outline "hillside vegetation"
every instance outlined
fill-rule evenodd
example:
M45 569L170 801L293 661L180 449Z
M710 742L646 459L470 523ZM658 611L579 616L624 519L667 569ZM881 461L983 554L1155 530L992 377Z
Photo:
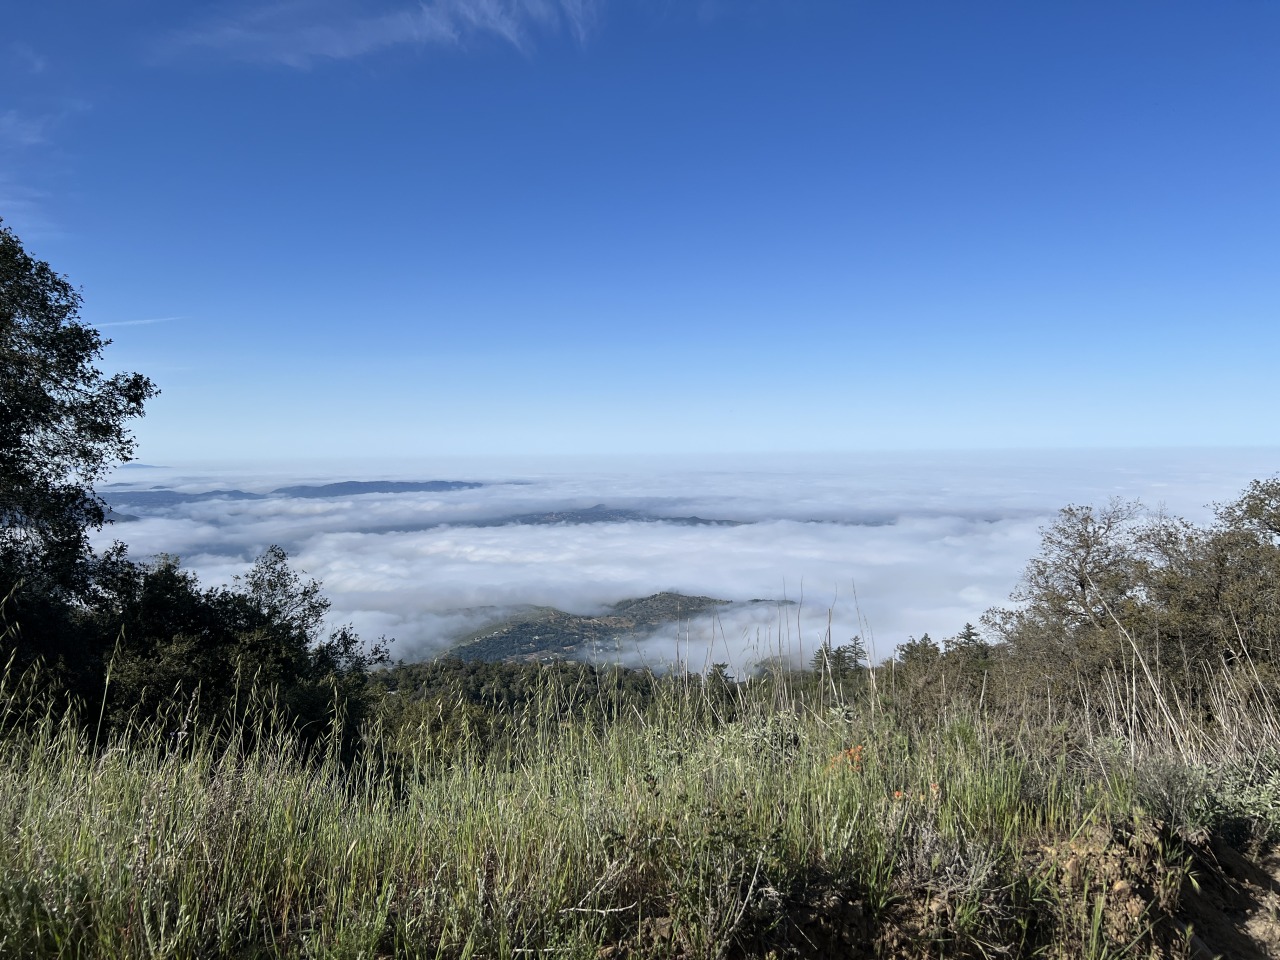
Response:
M569 664L507 667L505 688L524 684L521 698L467 704L465 686L443 684L420 698L387 694L383 724L367 727L361 755L345 763L337 740L318 753L274 725L212 728L185 709L101 737L70 713L18 724L14 711L29 711L30 691L8 685L0 784L0 955L87 957L922 957L1263 957L1277 950L1275 881L1266 873L1280 822L1277 727L1268 686L1244 674L1220 673L1208 695L1219 708L1195 726L1171 726L1123 690L1088 721L987 709L961 693L927 708L883 686L811 671L719 686L696 677L645 678Z

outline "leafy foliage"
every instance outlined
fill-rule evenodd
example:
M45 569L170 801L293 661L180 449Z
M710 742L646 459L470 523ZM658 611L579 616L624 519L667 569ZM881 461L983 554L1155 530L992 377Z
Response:
M1103 508L1068 506L1043 533L1041 553L1029 562L1013 599L1020 605L992 611L984 621L1006 659L1036 665L1035 677L1063 697L1126 664L1137 664L1155 684L1157 676L1194 701L1199 677L1222 664L1238 664L1274 677L1280 668L1280 546L1280 480L1255 481L1236 501L1218 506L1213 524L1201 528L1178 518L1144 512L1139 504L1115 501Z
M249 703L251 690L272 692L277 721L302 729L309 741L327 735L337 705L344 712L343 722L352 737L365 715L368 700L365 679L368 667L386 660L385 646L377 643L368 651L348 626L325 633L324 624L330 605L317 581L307 580L290 568L285 551L273 545L229 588L202 588L192 573L181 569L175 557L161 557L149 564L136 564L118 555L100 567L94 604L84 615L98 639L117 638L111 655L106 717L115 725L159 715L172 703L195 703L195 715L206 722L234 717L238 703Z
M78 319L82 296L46 263L33 259L9 229L0 226L0 578L6 593L24 576L66 588L76 586L86 548L85 531L102 526L105 511L92 486L113 464L131 459L135 441L126 428L127 421L142 414L143 403L158 392L151 381L138 373L122 373L107 377L95 365L108 341Z

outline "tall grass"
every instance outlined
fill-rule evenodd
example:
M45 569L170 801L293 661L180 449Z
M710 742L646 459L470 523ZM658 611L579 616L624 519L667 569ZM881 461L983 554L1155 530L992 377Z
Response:
M35 724L9 723L27 695L16 683L4 687L0 750L0 957L478 957L979 956L1143 957L1189 939L1176 920L1191 864L1172 827L1212 826L1218 773L1249 779L1247 761L1277 747L1274 704L1224 673L1219 682L1222 714L1173 733L1146 702L1128 702L1135 685L1118 676L1097 722L1062 732L994 719L959 701L926 718L884 696L814 701L778 693L779 678L713 697L696 682L666 684L657 704L607 723L565 717L554 688L507 721L501 748L462 736L445 748L411 731L370 729L362 759L344 765L337 750L306 753L284 732L241 737L182 725L180 704L167 720L96 738L91 725L49 712ZM1258 769L1250 782L1261 798L1226 813L1249 820L1255 836L1274 828ZM1259 721L1238 711L1271 710Z

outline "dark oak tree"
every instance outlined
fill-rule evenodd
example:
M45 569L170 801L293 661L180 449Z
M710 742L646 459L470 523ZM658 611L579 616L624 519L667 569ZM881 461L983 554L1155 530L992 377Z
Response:
M96 365L107 343L99 332L80 321L81 294L47 264L30 256L10 229L0 226L0 576L7 578L0 585L7 595L22 578L60 579L62 588L73 588L80 560L86 555L86 532L104 524L104 507L92 487L110 468L133 457L134 440L127 427L128 421L143 414L143 404L158 392L150 379L136 372L106 376Z
M106 511L93 486L110 468L133 457L134 441L126 424L143 412L143 404L158 392L154 384L140 373L105 374L96 366L108 341L80 320L81 294L47 264L29 255L12 231L0 224L0 654L21 669L41 658L65 681L91 682L102 654L75 615L75 607L90 593L92 558L86 534L104 523Z

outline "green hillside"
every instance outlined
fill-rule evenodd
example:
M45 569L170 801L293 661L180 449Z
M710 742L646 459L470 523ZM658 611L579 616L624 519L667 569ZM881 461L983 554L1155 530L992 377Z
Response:
M731 605L730 601L664 591L647 597L625 600L612 606L597 616L578 615L545 606L524 609L459 640L451 646L449 653L465 660L505 661L512 660L544 660L560 658L610 659L634 649L635 644L660 626L682 623Z

